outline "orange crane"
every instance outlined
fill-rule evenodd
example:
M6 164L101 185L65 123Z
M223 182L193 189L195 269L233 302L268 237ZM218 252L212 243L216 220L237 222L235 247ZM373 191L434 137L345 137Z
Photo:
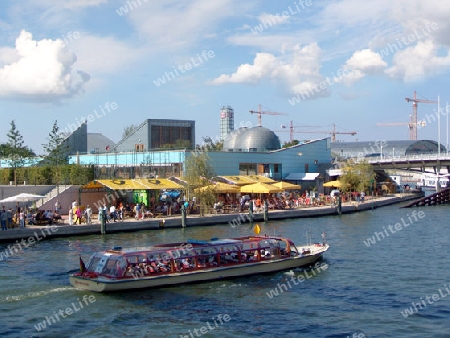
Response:
M409 102L411 101L413 104L413 112L410 131L410 139L415 140L417 140L417 127L418 123L417 118L417 106L419 102L422 103L429 103L436 104L439 102L430 100L417 99L416 95L416 91L414 91L413 99L409 98L405 98L406 101Z
M293 125L293 121L290 121L289 129L290 137L290 141L291 143L294 139L295 128L306 127L304 128L311 127L319 127L317 126L302 125L296 126ZM277 130L279 131L274 131L277 132L285 132L288 130ZM281 125L281 128L286 128L286 126L285 125Z
M410 140L417 140L417 130L417 126L420 125L421 127L425 127L427 122L423 121L417 121L415 126L416 128L414 128L413 119L412 115L410 115L410 122L403 122L383 123L377 123L377 126L404 126L404 125L408 126L409 130L409 136ZM416 134L414 136L414 129L415 129Z
M333 126L333 130L331 131L294 131L297 133L311 133L324 134L328 134L332 135L332 141L336 141L336 135L341 134L348 134L353 136L357 134L357 132L356 131L344 132L340 132L336 131L336 127L334 123Z
M261 120L261 116L262 114L271 115L288 115L288 114L276 112L268 111L262 111L261 108L261 104L259 104L258 109L258 111L250 110L248 111L252 114L258 114L258 126L260 126L262 125Z

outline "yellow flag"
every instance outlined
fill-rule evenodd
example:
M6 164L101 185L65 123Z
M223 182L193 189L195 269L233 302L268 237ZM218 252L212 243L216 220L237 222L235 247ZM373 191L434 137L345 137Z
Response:
M256 224L256 226L254 228L254 232L257 236L259 234L261 229L260 228L258 224Z

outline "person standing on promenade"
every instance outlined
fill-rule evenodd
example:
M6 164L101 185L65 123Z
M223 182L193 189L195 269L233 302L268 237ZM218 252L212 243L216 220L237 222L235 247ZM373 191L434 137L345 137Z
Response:
M12 221L13 213L11 208L8 208L7 212L6 210L7 220L7 228L12 228Z
M91 218L92 214L92 210L90 206L91 205L87 205L85 212L86 222L88 224L92 224Z
M0 214L0 218L2 230L7 230L7 214L5 208L5 206L3 206Z
M72 225L73 225L73 208L71 208L73 207L69 208L68 218L69 226Z
M81 207L77 207L76 213L77 219L75 220L79 223L77 224L81 224L82 214L82 212Z
M25 228L25 215L23 209L21 209L19 213L19 218L20 228L23 229Z
M55 212L59 214L61 214L61 210L62 208L61 204L59 200L57 200L55 204Z

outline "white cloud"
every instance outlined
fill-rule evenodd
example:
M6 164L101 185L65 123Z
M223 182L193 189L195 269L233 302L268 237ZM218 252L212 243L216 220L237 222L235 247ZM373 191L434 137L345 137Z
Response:
M422 41L418 42L415 46L407 48L396 53L393 59L393 63L391 67L385 71L387 75L393 78L401 80L405 82L409 82L423 78L427 75L437 73L444 68L450 68L450 54L447 48L445 56L438 56L438 47L430 40L423 42Z
M61 1L47 0L31 0L33 5L37 5L47 7L54 6L63 7L69 9L75 9L87 7L97 6L108 3L108 0L65 0Z
M14 62L3 66L0 70L0 96L47 98L48 100L70 97L81 91L85 82L89 81L89 75L81 71L76 75L70 70L76 61L76 55L64 47L63 41L59 40L50 40L46 39L38 41L34 41L30 32L22 31L16 41L16 48L18 59Z
M10 64L18 60L19 56L16 49L14 48L4 47L0 47L0 67L2 67L5 65Z
M288 23L289 21L290 16L275 15L267 13L261 13L263 14L259 15L258 20L263 24L269 25L270 26L278 24Z
M132 66L132 62L142 57L145 50L134 49L130 46L112 37L102 37L91 35L85 32L80 32L80 36L78 39L71 41L68 45L68 47L76 52L78 58L77 65L77 69L81 69L93 75L100 74L117 73Z
M296 94L316 88L318 84L324 81L324 77L320 73L320 62L321 50L315 42L303 47L297 45L290 49L286 48L280 56L276 56L270 53L257 53L252 64L243 64L238 67L235 73L231 74L223 74L211 81L212 84L219 85L227 83L248 83L259 84L266 80L273 82L287 88L289 94ZM322 90L319 95L315 95L315 97L329 95L328 90Z
M353 83L361 79L367 75L376 74L380 74L389 65L384 61L382 60L381 55L369 49L363 49L363 50L355 52L350 59L348 59L343 67L343 69L347 71L346 77L341 77L337 82L341 81L345 83Z
M103 4L105 4L109 1L107 0L65 0L62 5L67 8L77 8L86 7L97 6Z
M199 41L204 37L215 33L216 29L225 19L236 16L236 13L244 13L250 5L236 0L217 0L213 1L195 0L187 2L181 2L177 0L167 0L163 2L154 1L144 2L141 0L142 5L135 9L120 17L121 20L130 20L142 37L146 39L149 45L162 51L176 48L176 49L188 47Z

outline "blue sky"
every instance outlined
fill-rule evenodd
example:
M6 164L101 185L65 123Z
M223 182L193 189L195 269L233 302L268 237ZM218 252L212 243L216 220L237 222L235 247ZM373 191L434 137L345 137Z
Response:
M13 118L27 145L39 154L56 119L61 130L68 130L85 118L89 119L88 132L99 132L116 142L120 140L125 127L148 118L195 119L197 144L203 135L217 138L219 134L219 109L226 104L235 109L235 125L257 125L257 117L248 113L262 104L263 110L289 115L262 115L262 125L278 132L281 141L289 141L289 134L280 127L293 121L296 130L331 131L333 123L340 132L356 131L357 135L337 135L338 141L409 139L408 126L376 126L381 122L409 122L412 106L404 100L416 91L418 99L441 100L441 143L446 144L446 102L450 100L449 85L450 55L450 3L446 0L424 0L257 1L217 0L213 1L79 0L31 0L15 1L3 0L0 13L0 143L5 142ZM437 139L436 104L419 104L418 117L427 121L427 126L418 130L419 139ZM318 138L328 134L295 134L298 139Z

